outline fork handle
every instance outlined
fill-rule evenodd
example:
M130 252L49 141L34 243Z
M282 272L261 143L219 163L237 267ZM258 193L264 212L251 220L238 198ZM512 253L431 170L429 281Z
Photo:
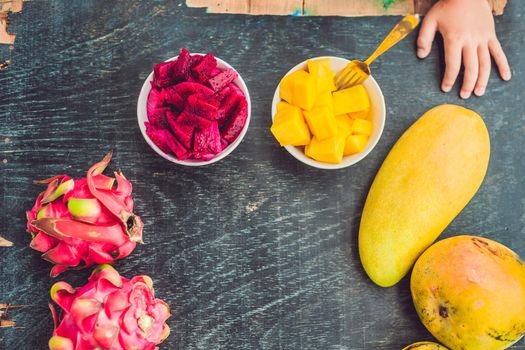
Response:
M398 23L396 25L374 52L365 62L369 66L374 60L392 47L407 36L412 30L416 28L419 23L419 16L415 15L407 15Z

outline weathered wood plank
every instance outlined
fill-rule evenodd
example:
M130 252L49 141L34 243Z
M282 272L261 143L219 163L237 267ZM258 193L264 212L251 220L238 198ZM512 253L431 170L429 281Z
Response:
M382 4L381 0L286 0L282 1L266 0L185 0L188 7L206 7L210 13L228 13L258 15L298 15L321 16L369 16L402 15L410 13L415 13L423 15L430 9L435 0L411 0L395 1L387 10ZM502 15L508 0L487 0L493 8L494 15Z

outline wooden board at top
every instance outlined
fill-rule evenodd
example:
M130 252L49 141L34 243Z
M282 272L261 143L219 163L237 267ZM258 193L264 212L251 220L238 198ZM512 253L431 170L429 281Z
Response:
M328 16L368 16L401 15L411 13L416 13L424 15L432 5L433 0L398 0L388 9L384 8L382 0L186 0L187 7L206 7L209 13L229 13L259 15L295 15ZM491 4L494 14L499 15L503 13L507 0L487 0Z

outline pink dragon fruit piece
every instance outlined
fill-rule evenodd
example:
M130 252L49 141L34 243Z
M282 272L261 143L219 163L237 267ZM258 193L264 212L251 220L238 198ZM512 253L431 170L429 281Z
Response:
M169 336L170 329L166 322L171 313L168 305L163 301L155 297L152 280L148 275L136 276L131 279L124 278L110 265L104 264L95 269L84 286L75 288L63 281L55 283L51 288L50 293L51 298L62 310L59 317L53 305L49 305L53 316L55 327L53 334L48 343L49 350L131 350L135 349L146 350L153 350Z
M221 135L221 151L222 151L228 147L229 145L228 141L226 141Z
M217 112L217 119L221 127L226 121L228 121L237 108L238 105L241 100L235 93L231 93L228 97L221 102L221 105Z
M243 129L247 119L248 113L248 107L246 99L239 99L239 102L237 106L233 115L225 123L221 129L221 135L227 142L232 143L236 139Z
M208 81L209 84L214 91L217 92L221 90L227 86L234 80L238 77L238 75L232 68L228 68L212 78Z
M216 157L217 155L216 153L212 153L196 152L192 152L191 157L192 159L206 161L210 160Z
M180 111L181 111L185 108L186 102L176 91L175 86L164 88L161 93L162 97L166 103L167 104L173 106Z
M221 137L218 126L217 122L212 122L207 128L203 129L196 129L194 137L194 151L196 152L218 154L221 150Z
M220 103L213 98L206 98L205 96L198 94L193 94L188 97L187 102L187 106L189 110L198 115L207 119L212 120L217 120L217 113Z
M180 52L177 59L171 68L170 74L171 72L172 81L176 83L176 82L187 81L190 73L191 57L189 52L186 48L182 48Z
M179 94L182 99L185 100L191 95L195 94L199 94L205 97L210 97L215 93L211 89L199 83L193 82L183 82L173 86L173 92Z
M154 88L152 88L148 96L147 105L147 113L148 117L150 116L153 111L164 106L164 96L161 91L161 90Z
M231 94L233 93L232 89L231 89L230 85L234 85L232 83L221 90L215 93L213 97L219 101L220 102L221 102L225 99Z
M194 54L192 55L191 56L191 60L190 67L192 68L198 65L202 60L204 56L199 54Z
M165 129L166 130L162 130L165 132L165 136L166 142L171 151L179 160L183 160L189 157L189 155L188 151L184 146L169 130Z
M241 98L245 99L245 96L241 89L236 85L232 83L231 83L227 86L231 89L231 93L232 93Z
M186 149L191 149L192 147L193 136L195 128L194 126L178 122L177 119L179 118L176 116L168 116L168 124L171 130L178 140L183 144Z
M161 88L169 86L173 84L171 69L174 64L173 60L169 62L165 62L159 63L154 65L154 75L153 79L152 88Z
M210 78L212 78L216 76L222 72L222 70L216 67L216 68L211 71Z
M107 263L128 256L134 249L137 242L142 242L142 234L143 224L140 218L133 213L132 185L121 172L115 172L115 179L101 174L111 160L112 153L110 151L101 162L95 164L89 169L85 178L75 180L65 174L49 179L36 182L47 185L47 189L38 196L32 209L26 212L27 218L27 231L33 236L30 247L43 253L42 258L55 264L51 271L53 277L70 268L86 267L95 264Z
M164 107L160 108L157 108L151 111L148 115L148 120L150 124L156 128L165 128L167 124L166 115L166 113L171 112L171 109L168 107Z
M186 108L181 114L177 120L177 122L183 124L192 126L196 128L199 128L204 129L208 128L213 121L210 120L199 116L194 113L188 108Z
M165 134L167 132L166 130L162 128L158 128L148 122L145 122L146 129L146 133L153 143L158 146L161 151L167 154L171 153L171 149L169 146L167 142L167 138Z
M212 71L217 67L217 62L214 56L210 54L206 54L200 61L200 62L191 69L192 74L196 81L202 83L206 82L210 79Z

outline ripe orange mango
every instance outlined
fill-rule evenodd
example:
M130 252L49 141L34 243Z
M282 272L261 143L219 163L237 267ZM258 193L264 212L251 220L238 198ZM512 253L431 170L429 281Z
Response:
M486 350L502 350L511 346L525 334L525 264L513 251L501 244L488 239L472 236L456 236L438 242L426 250L415 263L411 278L411 291L415 307L423 324L439 341L451 349Z

